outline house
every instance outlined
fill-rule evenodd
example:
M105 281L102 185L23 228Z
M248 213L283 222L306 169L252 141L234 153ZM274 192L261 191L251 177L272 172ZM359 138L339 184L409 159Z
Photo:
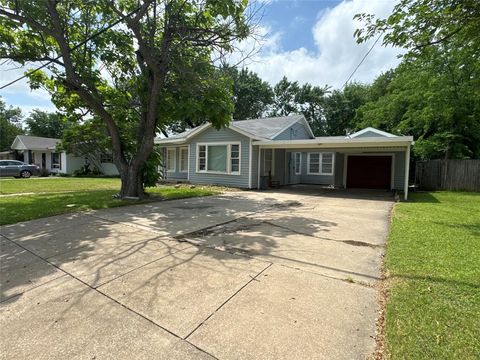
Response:
M67 174L72 174L77 170L81 168L85 165L85 159L56 149L57 145L60 141L60 139L23 135L18 135L12 143L11 148L16 154L16 159L31 164L35 164L50 173ZM117 175L118 172L114 164L107 160L101 163L102 169L99 169L106 175Z
M157 138L155 142L161 147L165 157L165 178L169 180L188 181L194 184L217 184L252 189L264 188L271 185L306 184L317 184L348 188L362 188L396 190L401 190L407 199L410 153L410 148L414 138L410 136L399 136L369 127L347 136L315 137L303 115L237 121L233 121L228 127L217 130L208 123L164 139Z

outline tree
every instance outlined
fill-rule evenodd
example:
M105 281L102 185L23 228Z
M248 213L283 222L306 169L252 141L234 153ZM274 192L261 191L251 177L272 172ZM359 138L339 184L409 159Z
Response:
M414 58L428 54L428 49L433 46L442 46L452 41L461 39L461 48L470 48L474 47L477 54L480 49L478 38L480 31L480 2L476 0L401 0L394 8L391 15L385 19L377 18L371 14L357 14L355 18L365 23L364 27L356 30L355 34L358 42L363 42L379 34L385 34L383 44L408 49L407 55Z
M0 96L0 151L5 151L9 150L16 136L24 133L21 125L22 115L20 108L15 108L11 106L7 107L5 103Z
M370 123L406 134L414 135L417 140L414 149L414 154L421 158L443 157L452 158L480 157L480 43L479 39L480 27L480 3L476 0L402 0L395 6L391 15L385 19L376 19L373 15L360 14L355 17L365 22L365 27L356 31L357 41L361 42L384 32L384 44L405 48L406 52L402 63L396 70L386 95L360 109L358 115L363 124Z
M234 112L233 117L236 120L240 120L260 118L264 116L268 110L268 106L272 104L273 100L273 92L269 84L261 79L257 74L246 69L242 69L239 71L235 68L229 67L223 70L229 74L233 81Z
M67 122L63 119L61 115L57 113L49 112L42 111L38 109L34 109L26 119L27 129L29 135L36 136L54 138L61 138L63 133L67 126Z
M12 0L1 0L0 15L0 57L22 64L33 61L47 61L49 73L38 71L28 74L32 88L43 87L49 91L56 106L64 113L73 113L89 117L96 116L104 123L111 141L113 160L119 171L122 181L120 198L144 196L142 170L153 151L156 131L165 130L170 123L190 117L207 118L217 128L229 123L232 111L231 94L227 86L228 78L214 79L213 53L222 54L233 50L233 41L246 38L250 34L249 19L245 14L246 0L199 1L189 0L127 0L123 1L99 0L93 4L82 0L29 2Z

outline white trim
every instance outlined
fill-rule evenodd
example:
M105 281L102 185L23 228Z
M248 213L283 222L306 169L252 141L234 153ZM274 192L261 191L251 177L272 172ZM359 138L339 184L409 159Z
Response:
M329 137L310 139L288 140L278 140L254 141L252 145L260 145L264 148L281 148L285 149L290 148L294 149L305 148L328 148L337 147L341 148L358 147L384 147L395 146L404 147L413 143L413 137L409 136L400 136L396 137L376 137L347 139L341 138L327 138Z
M391 173L390 190L393 190L395 185L394 181L395 175L395 153L344 153L344 162L343 183L343 187L347 189L347 176L348 166L347 168L348 162L348 157L351 156L390 156L391 158Z
M188 146L183 146L178 148L179 154L179 173L188 173ZM182 150L186 150L185 149L187 150L187 169L183 170L182 169L182 161L183 159L182 154Z
M372 132L377 134L380 135L391 138L392 137L397 137L396 135L383 131L377 129L372 127L368 127L361 130L347 136L347 138L354 138L367 132Z
M307 175L332 176L334 176L335 172L335 153L334 151L330 151L328 152L308 152L307 155ZM325 154L332 154L332 169L331 173L326 173L322 172L323 162L323 155ZM319 171L318 173L310 171L310 160L311 154L319 154Z
M197 143L196 160L196 173L205 174L211 174L234 175L241 175L241 160L242 156L241 151L241 141L235 141L233 142L215 142ZM227 147L227 157L226 172L218 171L214 171L208 170L208 146L221 146L223 145ZM239 149L239 168L238 172L231 172L231 145L238 145ZM205 146L205 170L199 170L199 146Z
M406 148L405 157L405 161L404 188L404 200L408 200L408 190L409 178L410 158L410 145Z
M177 155L176 157L177 152L177 148L175 147L170 147L166 148L166 158L167 162L166 163L166 169L167 173L175 173L177 168ZM169 170L168 168L169 164L169 157L168 153L172 150L174 151L174 158L173 156L174 161L173 162L174 166L173 170Z
M250 137L249 142L249 164L248 183L248 188L251 189L252 187L252 174L253 168L252 170L253 165L252 160L252 150L253 152L252 144L252 140Z
M295 175L301 175L302 173L302 153L300 152L293 152L294 156L294 171ZM296 158L297 154L301 156L300 157L299 167L297 170L296 165Z

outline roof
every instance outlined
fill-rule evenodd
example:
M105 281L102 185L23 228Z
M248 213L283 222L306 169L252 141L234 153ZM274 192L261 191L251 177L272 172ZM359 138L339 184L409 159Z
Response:
M290 116L276 117L253 119L236 121L230 122L229 128L246 136L256 140L271 140L295 123L300 121L304 123L313 139L314 136L308 124L303 115L292 115ZM159 138L155 139L155 143L182 143L206 129L212 126L209 122L205 124L197 127L169 137L161 139Z
M56 146L60 141L60 139L41 137L22 135L18 135L15 139L11 147L12 150L55 150Z
M276 136L295 123L304 119L303 115L291 115L293 116L273 117L256 119L236 121L232 122L231 126L235 127L250 133L256 136L261 137L267 139L272 139Z

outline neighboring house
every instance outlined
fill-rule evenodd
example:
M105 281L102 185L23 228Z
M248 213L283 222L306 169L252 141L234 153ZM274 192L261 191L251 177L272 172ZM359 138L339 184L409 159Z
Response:
M315 137L303 115L238 121L233 121L228 127L217 130L209 123L164 139L156 138L155 143L161 146L165 159L165 178L170 180L187 181L196 184L217 184L251 189L267 187L271 185L308 184L330 185L347 188L365 188L395 190L403 190L406 198L408 193L408 184L410 148L414 138L407 136L398 136L372 128L367 128L347 136Z
M17 159L29 164L35 164L51 173L71 174L85 165L85 159L65 152L56 150L57 145L60 141L59 139L31 136L23 135L19 135L15 138L11 147L17 154ZM106 175L117 175L118 172L114 164L106 162L102 162L100 170Z

